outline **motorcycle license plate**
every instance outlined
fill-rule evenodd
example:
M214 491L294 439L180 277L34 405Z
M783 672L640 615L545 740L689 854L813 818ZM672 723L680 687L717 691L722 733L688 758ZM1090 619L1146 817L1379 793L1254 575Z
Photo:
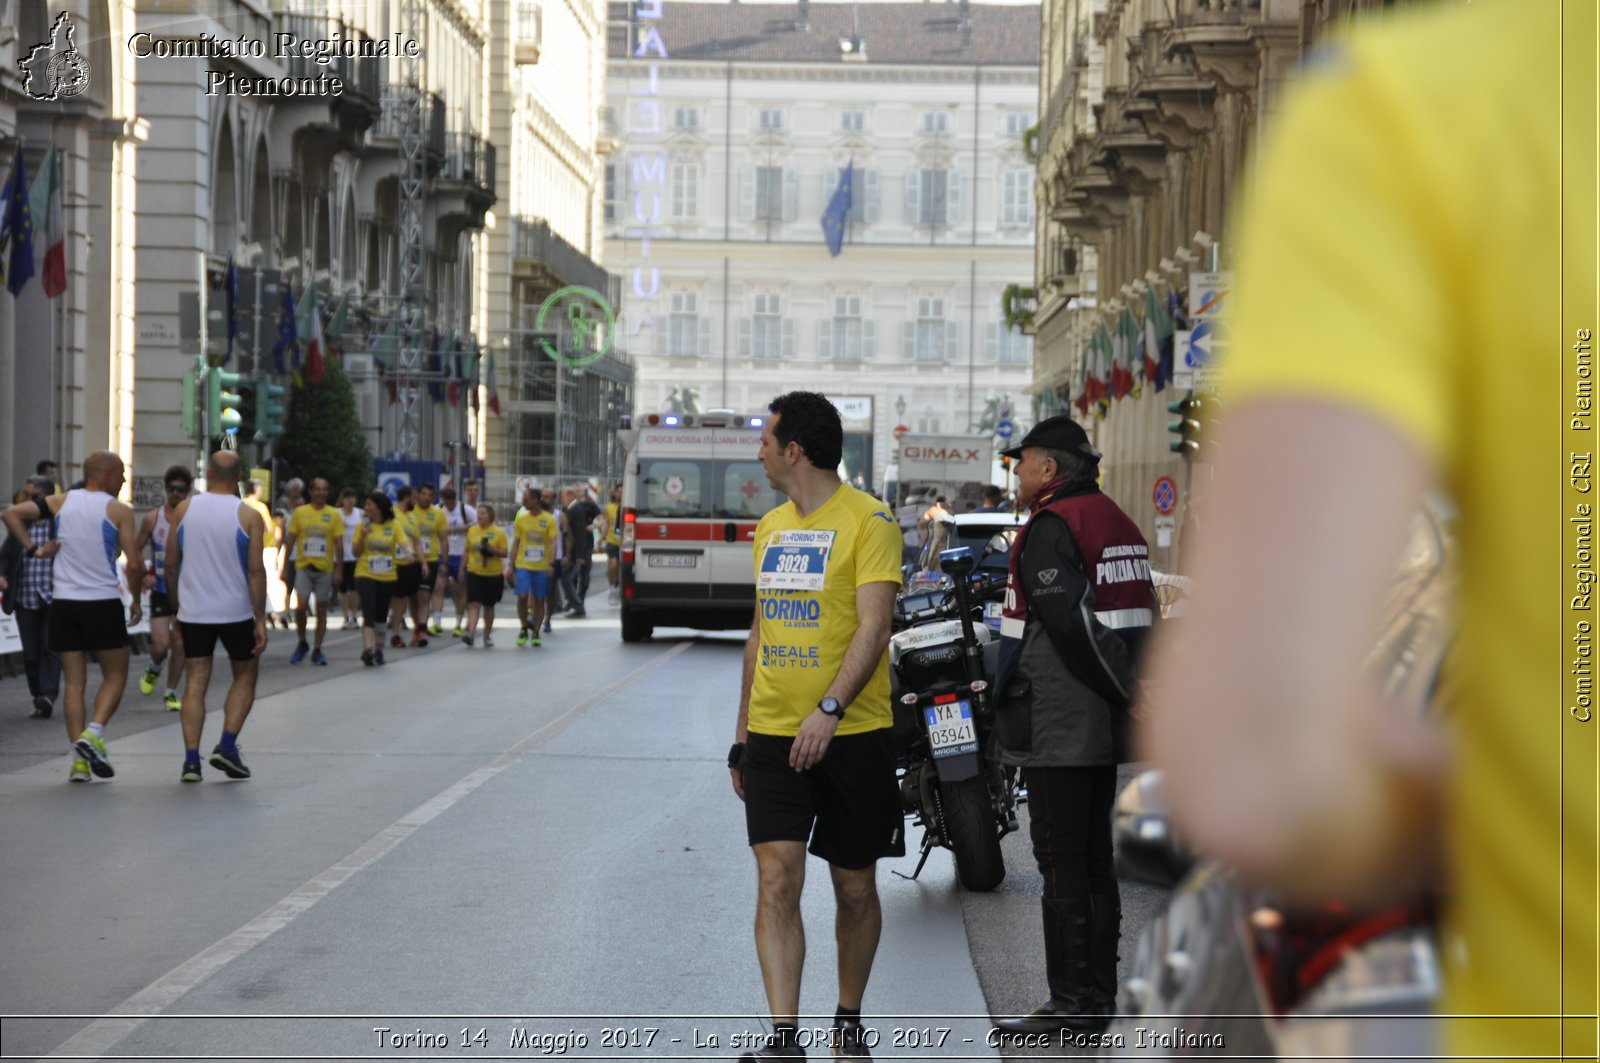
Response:
M648 558L648 567L657 567L695 568L698 563L698 555L694 554L649 553Z
M999 629L1001 625L1003 608L1003 602L987 602L984 607L984 621L990 627Z
M970 701L962 701L927 706L924 711L932 757L937 760L978 751Z

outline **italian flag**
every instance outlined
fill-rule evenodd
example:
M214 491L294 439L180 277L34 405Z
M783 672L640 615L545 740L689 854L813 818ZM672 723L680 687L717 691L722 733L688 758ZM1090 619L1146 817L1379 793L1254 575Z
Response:
M65 291L67 284L65 253L65 229L63 220L61 166L59 151L53 144L46 160L37 173L29 191L29 212L36 220L36 245L44 248L41 281L46 298L55 298ZM43 235L43 240L37 240L37 235Z
M326 366L323 351L323 330L316 286L312 283L309 287L307 300L308 336L305 360L305 377L309 383L320 383L325 376Z

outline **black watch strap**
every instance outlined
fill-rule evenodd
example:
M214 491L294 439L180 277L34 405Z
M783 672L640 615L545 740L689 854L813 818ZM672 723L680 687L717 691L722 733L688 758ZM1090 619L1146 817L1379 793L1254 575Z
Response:
M736 742L731 745L728 755L727 766L731 769L740 769L745 749L745 744L741 742Z

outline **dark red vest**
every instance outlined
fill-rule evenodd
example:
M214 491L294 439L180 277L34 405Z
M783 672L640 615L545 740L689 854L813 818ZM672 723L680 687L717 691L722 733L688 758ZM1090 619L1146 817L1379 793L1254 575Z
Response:
M1054 499L1035 511L1014 542L1009 556L1009 580L1003 617L1025 623L1029 613L1027 598L1022 592L1019 570L1026 535L1042 512L1054 513L1066 522L1082 558L1085 575L1094 591L1096 613L1108 628L1150 626L1155 601L1149 563L1149 548L1137 525L1110 498L1097 490ZM1019 638L1022 630L1015 622L1003 625L1003 632ZM1138 610L1145 614L1141 624Z

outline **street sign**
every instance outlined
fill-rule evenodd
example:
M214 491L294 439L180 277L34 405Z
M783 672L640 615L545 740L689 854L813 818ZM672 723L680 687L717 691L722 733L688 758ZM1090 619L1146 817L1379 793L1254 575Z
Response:
M1164 474L1156 479L1152 494L1152 498L1157 512L1163 516L1171 514L1175 511L1178 497L1177 486L1173 478Z
M1194 387L1194 369L1190 360L1192 330L1177 330L1174 334L1174 371L1172 381L1173 386L1178 389L1188 389Z
M1014 435L1014 423L1008 419L1002 419L996 424L995 432L998 437L1004 440L1008 440Z
M1188 317L1191 322L1198 322L1203 319L1215 321L1231 319L1232 301L1230 297L1233 279L1230 271L1217 272L1191 272L1189 276L1188 299Z
M1171 547L1176 525L1176 518L1171 516L1162 516L1155 519L1156 543L1157 548Z
M909 434L911 430L909 426L903 424L895 426L893 433L894 439L898 442L904 435Z

